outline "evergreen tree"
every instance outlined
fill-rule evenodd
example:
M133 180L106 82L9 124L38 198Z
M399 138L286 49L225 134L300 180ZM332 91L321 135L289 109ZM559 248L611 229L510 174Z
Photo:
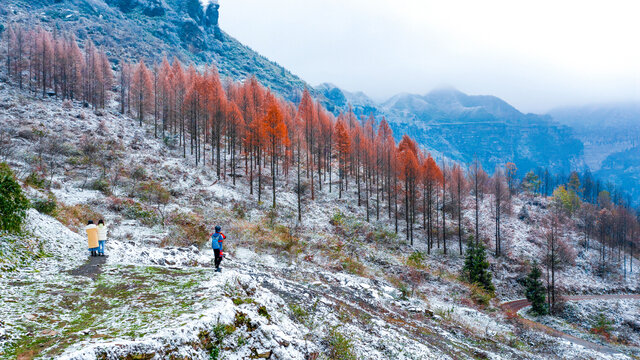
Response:
M526 175L522 182L522 187L527 191L534 194L539 192L541 184L541 182L538 177L533 171L529 171Z
M525 294L527 299L531 302L533 311L538 315L544 315L548 313L548 308L546 302L545 289L541 279L542 272L536 262L533 266L530 272L524 280L525 286Z
M24 195L20 186L16 180L14 174L6 163L0 163L0 231L17 232L21 231L24 220L26 216L26 212L29 207L29 202Z
M495 289L494 285L492 283L492 275L489 270L490 265L486 258L486 250L483 244L474 242L472 236L468 242L463 270L463 276L468 282L479 285L487 291L493 293Z

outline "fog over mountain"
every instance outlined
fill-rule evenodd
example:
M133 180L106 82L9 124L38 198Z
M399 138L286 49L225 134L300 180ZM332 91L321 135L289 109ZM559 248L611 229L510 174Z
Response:
M280 0L265 2L236 0L220 2L226 11L221 25L241 41L296 73L312 84L330 82L349 91L363 91L379 101L402 92L424 94L447 83L468 94L493 94L505 100L524 112L544 113L559 106L634 100L640 102L640 46L635 46L640 29L636 16L640 11L640 4L630 1L611 1L605 6L598 2L558 1L544 0L533 4L495 0L483 1L455 0L451 1L387 0L304 1Z

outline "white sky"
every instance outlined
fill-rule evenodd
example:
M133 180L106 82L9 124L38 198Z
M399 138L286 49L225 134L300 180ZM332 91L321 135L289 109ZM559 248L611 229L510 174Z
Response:
M598 1L540 0L536 1L508 0L275 0L268 1L243 0L221 0L220 26L228 33L269 58L281 64L313 85L328 81L350 91L363 91L379 101L400 92L424 94L437 87L452 86L471 94L489 94L499 96L525 112L543 112L558 106L621 101L640 101L640 1L602 0Z

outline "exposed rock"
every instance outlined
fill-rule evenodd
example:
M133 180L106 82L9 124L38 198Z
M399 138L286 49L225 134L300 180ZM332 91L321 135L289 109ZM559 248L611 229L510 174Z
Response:
M125 13L129 13L139 9L144 15L152 17L161 16L165 15L167 6L162 0L106 0L107 4L117 7L121 11Z
M208 27L216 27L218 26L219 16L219 4L210 3L207 7L207 8L204 15L204 25Z
M180 37L185 44L193 47L198 50L206 50L207 48L206 40L205 35L201 29L193 18L185 18L181 26L180 33Z

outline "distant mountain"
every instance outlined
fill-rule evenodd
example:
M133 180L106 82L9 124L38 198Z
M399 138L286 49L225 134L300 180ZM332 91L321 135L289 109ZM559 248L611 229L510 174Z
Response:
M598 178L614 183L629 193L633 197L637 199L640 194L640 146L634 146L634 147L618 152L610 154L603 162L599 170L595 173Z
M549 116L522 113L506 102L494 96L470 96L452 88L438 89L425 95L399 94L380 104L360 93L354 94L342 90L330 84L322 84L317 90L336 105L336 111L345 111L349 103L359 112L366 117L370 113L387 118L398 139L405 133L414 137L418 142L437 155L443 155L454 160L469 163L476 157L480 160L484 168L491 172L498 166L510 161L515 162L520 169L520 174L538 167L547 167L555 171L567 171L584 167L582 159L583 146L569 128L554 122Z
M171 57L176 56L185 63L193 63L198 66L216 64L222 75L237 80L254 75L265 85L291 100L297 100L306 83L278 64L269 60L222 31L219 26L220 8L216 1L208 0L135 0L1 0L0 5L0 23L15 22L29 26L40 25L46 28L73 32L81 42L91 39L97 46L106 48L109 57L116 63L121 59L136 60L142 56L149 60L159 61L164 55Z
M572 127L581 132L586 129L640 129L640 103L620 103L616 104L590 105L578 107L565 107L552 110L548 113L557 121Z
M320 98L322 104L326 107L328 111L338 114L342 111L349 111L349 105L357 116L367 116L371 114L378 115L378 104L362 92L356 92L354 93L343 90L332 84L328 83L324 83L314 88L317 94Z
M577 136L584 144L585 162L596 175L604 180L617 184L636 196L640 195L640 103L621 103L617 104L591 105L579 107L569 107L552 110L549 114L557 121L571 127Z

